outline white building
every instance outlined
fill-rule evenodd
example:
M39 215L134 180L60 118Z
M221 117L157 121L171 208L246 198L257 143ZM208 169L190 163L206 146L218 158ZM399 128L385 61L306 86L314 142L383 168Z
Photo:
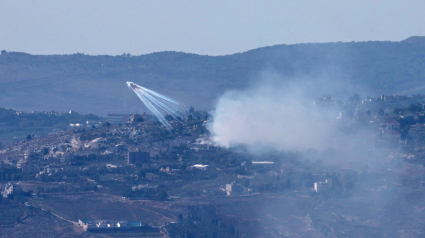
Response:
M323 182L315 182L314 185L314 190L317 192L321 192L330 190L332 187L332 181L331 179L327 179Z
M400 123L397 121L393 119L389 119L391 120L387 120L381 123L381 128L382 128L386 130L399 130L400 128Z
M139 221L124 221L104 220L94 220L90 219L86 220L78 219L78 224L86 231L96 230L107 229L127 229L140 228L141 226L141 222Z
M255 165L272 165L275 163L272 161L252 161L252 164Z
M202 170L206 170L209 165L196 164L190 167L198 169Z
M132 191L143 191L143 193L150 194L156 194L158 191L158 185L154 185L154 186L146 184L144 185L140 185L134 186L132 187Z
M234 182L230 183L232 184L226 184L226 189L225 189L227 196L238 195L242 194L243 192L243 186Z
M424 136L425 134L425 125L423 124L418 123L414 125L411 125L409 131L409 135L416 136Z
M21 190L19 186L15 185L14 185L10 182L7 184L6 185L4 191L1 192L1 195L5 198L6 198L11 194L18 192L22 191Z

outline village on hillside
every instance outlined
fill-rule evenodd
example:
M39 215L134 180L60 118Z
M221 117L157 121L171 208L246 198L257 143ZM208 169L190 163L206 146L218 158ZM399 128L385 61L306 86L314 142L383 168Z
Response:
M325 221L321 214L324 206L340 206L345 203L354 205L346 212L355 217L355 206L368 206L378 197L396 194L403 199L398 205L411 212L416 209L414 203L409 202L425 191L425 162L423 142L425 138L425 95L404 96L395 95L361 99L358 95L353 95L345 103L328 96L315 100L314 105L319 109L332 109L338 113L329 123L335 127L359 149L359 154L348 155L338 148L330 148L324 151L311 150L303 151L269 151L259 154L251 154L245 145L236 143L227 148L214 143L208 130L208 124L211 117L208 113L191 109L183 120L168 119L173 129L169 131L149 114L114 114L84 123L70 123L65 130L42 136L30 136L20 142L5 144L0 148L0 181L1 195L0 206L9 206L1 221L0 231L6 234L14 232L30 232L28 225L42 221L40 217L61 227L63 236L76 236L84 232L107 234L138 233L156 237L166 235L170 237L198 237L202 231L221 237L255 237L250 228L276 235L285 230L291 234L310 234L311 230L294 231L307 222L314 222L316 231L322 229L322 234L333 232L324 225L332 226L332 221ZM279 212L301 206L299 221L288 221L284 227L271 229L277 224L272 217L261 217L256 209L272 209L254 205L280 198L288 201L274 208ZM382 224L371 227L360 222L361 218L375 224L377 218L363 217L346 221L337 231L352 235L361 235L362 230L351 230L352 226L366 226L378 232L388 228ZM58 230L46 229L46 236L57 234ZM405 219L422 219L405 214ZM252 220L245 220L247 216L259 217ZM242 210L232 205L240 202ZM384 217L387 211L383 210L378 213ZM198 224L195 230L194 222Z

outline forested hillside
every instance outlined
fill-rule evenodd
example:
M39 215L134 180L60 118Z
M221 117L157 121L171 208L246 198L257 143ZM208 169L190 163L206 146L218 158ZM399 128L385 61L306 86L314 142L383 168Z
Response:
M12 142L32 139L33 136L41 136L50 133L70 129L70 124L81 124L81 126L74 128L83 129L87 128L87 121L103 121L103 119L93 114L83 115L73 112L61 113L52 111L48 112L27 112L17 111L0 107L0 149L2 144Z
M197 108L207 110L212 109L216 99L227 90L244 88L260 77L265 77L263 72L271 72L282 80L296 80L300 78L339 81L350 84L346 87L347 93L356 92L362 95L369 94L418 93L425 91L425 44L420 39L411 41L397 42L367 42L279 45L261 48L242 53L224 56L206 56L177 52L161 52L138 56L132 56L125 54L118 56L91 56L77 53L72 55L51 55L45 56L3 51L0 57L0 106L21 110L47 110L65 111L74 110L81 113L92 113L103 115L109 113L140 112L144 107L127 87L125 81L131 81L180 100Z

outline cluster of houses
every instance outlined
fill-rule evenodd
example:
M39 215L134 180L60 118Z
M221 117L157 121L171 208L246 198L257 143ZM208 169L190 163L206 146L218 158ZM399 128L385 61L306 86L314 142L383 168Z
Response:
M327 96L320 98L314 102L315 105L323 107L331 107L341 112L337 118L341 126L345 127L354 128L367 125L371 129L371 133L378 132L379 140L395 142L399 142L403 139L413 139L425 137L425 95L418 94L410 96L398 95L384 95L374 98L368 96L362 100L358 95L353 96L345 103L336 100L331 97Z
M228 196L232 196L243 195L261 192L267 192L267 190L277 192L277 191L290 190L297 191L304 194L316 194L326 193L335 188L344 193L357 186L358 174L356 170L348 168L342 168L336 171L332 174L316 174L306 170L302 169L290 164L284 165L279 168L272 163L255 163L251 164L256 167L260 165L263 166L268 166L268 173L261 173L253 172L252 175L238 175L238 178L230 183L225 185L225 187L220 189ZM270 162L268 161L260 161L263 162Z

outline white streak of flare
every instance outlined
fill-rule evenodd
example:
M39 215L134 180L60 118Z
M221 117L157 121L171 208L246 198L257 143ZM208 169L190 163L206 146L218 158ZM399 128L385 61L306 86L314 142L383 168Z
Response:
M153 114L157 119L160 122L169 130L173 129L171 125L164 116L169 115L174 119L178 120L184 117L185 108L183 104L175 100L165 96L156 92L143 87L132 82L126 82L127 86L136 93L139 98L144 104Z

